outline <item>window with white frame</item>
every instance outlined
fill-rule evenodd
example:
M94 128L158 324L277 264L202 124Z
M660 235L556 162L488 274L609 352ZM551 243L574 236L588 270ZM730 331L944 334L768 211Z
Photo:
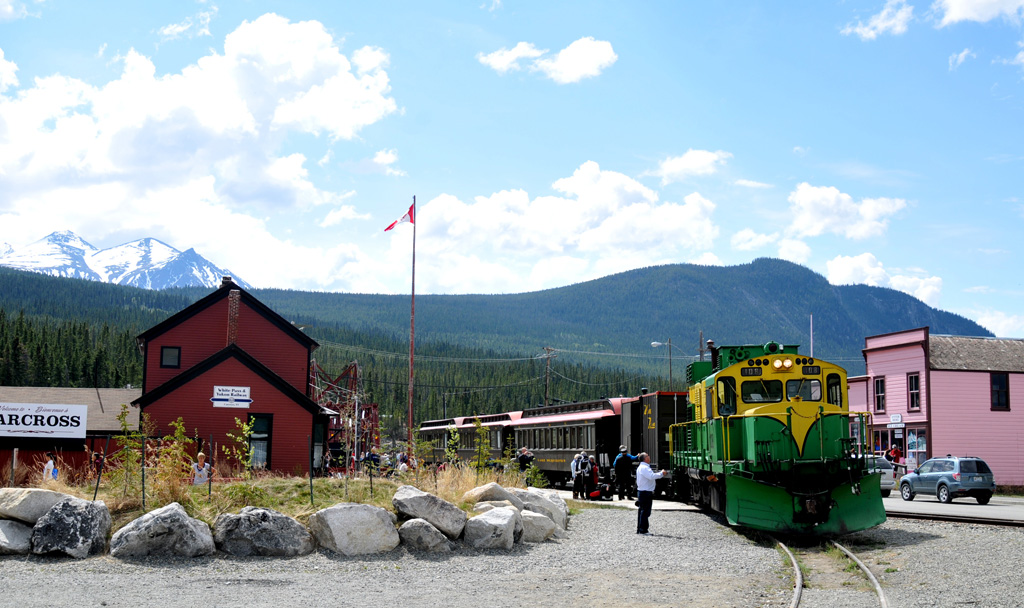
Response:
M920 410L920 379L918 373L909 373L907 377L908 403L908 410Z
M885 377L881 377L874 380L874 391L875 411L880 412L885 411Z

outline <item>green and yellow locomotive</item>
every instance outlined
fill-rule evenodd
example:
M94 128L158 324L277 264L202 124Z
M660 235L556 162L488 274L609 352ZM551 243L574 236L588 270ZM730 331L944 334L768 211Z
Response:
M849 411L846 371L837 365L798 354L797 347L770 342L764 345L711 347L711 362L697 361L688 366L689 401L685 421L670 427L670 458L675 496L723 513L730 524L771 531L805 534L841 534L869 528L886 521L877 474L869 474L865 468L864 417Z

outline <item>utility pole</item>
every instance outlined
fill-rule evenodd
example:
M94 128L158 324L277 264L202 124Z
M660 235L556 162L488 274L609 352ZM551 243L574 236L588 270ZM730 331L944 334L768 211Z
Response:
M549 403L549 394L550 372L551 359L558 355L553 354L554 348L550 347L544 347L546 361L545 388L545 395L544 404L546 408Z
M703 337L703 332L704 331L700 330L699 335L699 348L698 346L699 354L699 359L702 363L704 360L704 353L706 352L705 345Z

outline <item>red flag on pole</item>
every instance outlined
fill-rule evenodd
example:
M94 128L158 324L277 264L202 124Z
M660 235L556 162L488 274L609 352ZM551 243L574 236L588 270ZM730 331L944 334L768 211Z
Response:
M393 222L385 228L385 232L393 229L397 225L401 223L407 222L414 223L415 203L413 203L410 207L407 213L397 220Z

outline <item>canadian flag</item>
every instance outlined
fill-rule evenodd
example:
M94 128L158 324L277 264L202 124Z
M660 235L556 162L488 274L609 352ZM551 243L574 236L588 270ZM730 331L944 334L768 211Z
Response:
M415 211L415 202L410 207L407 213L397 220L393 222L385 228L385 232L393 229L397 225L401 223L406 222L415 223L414 219Z

